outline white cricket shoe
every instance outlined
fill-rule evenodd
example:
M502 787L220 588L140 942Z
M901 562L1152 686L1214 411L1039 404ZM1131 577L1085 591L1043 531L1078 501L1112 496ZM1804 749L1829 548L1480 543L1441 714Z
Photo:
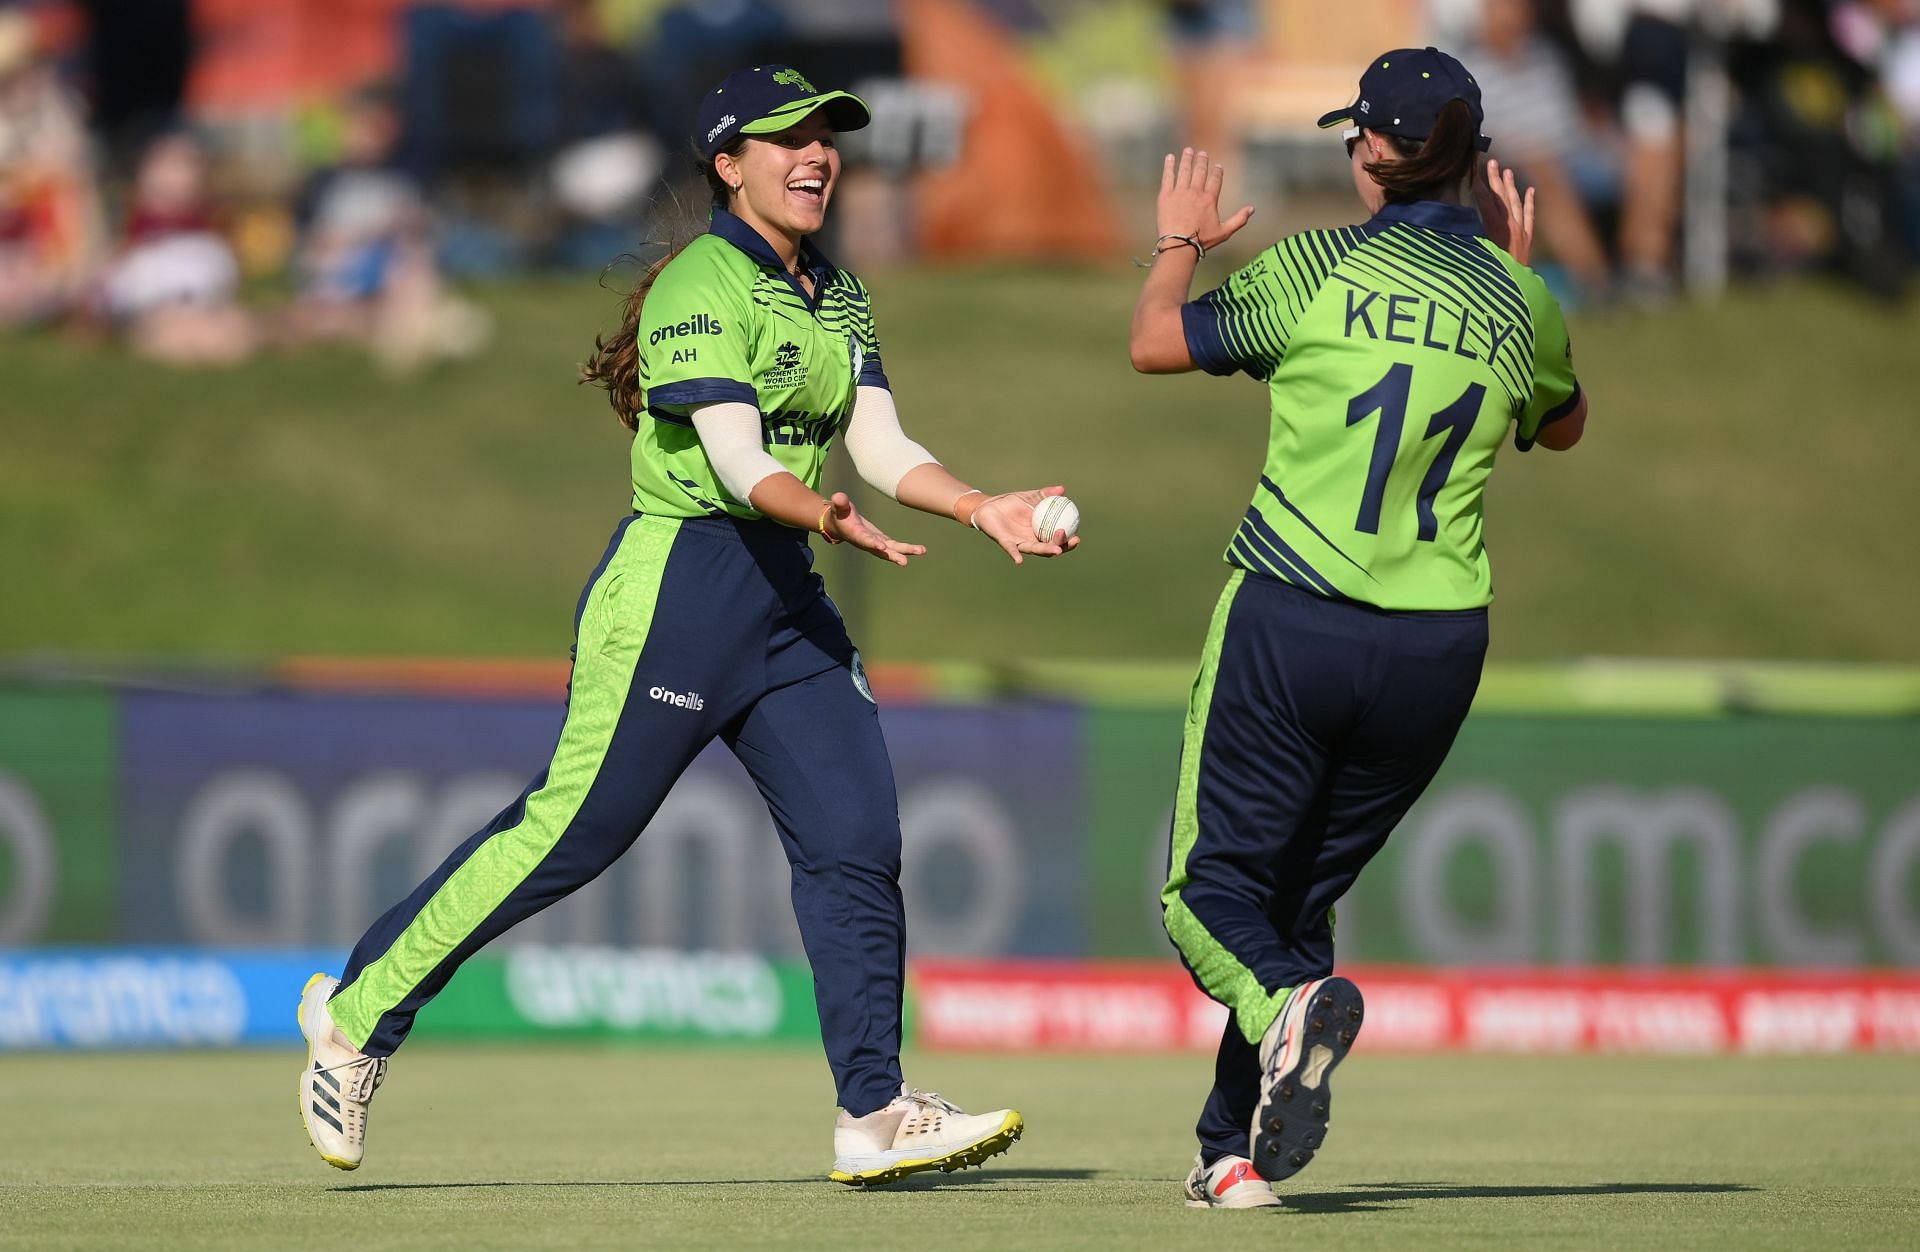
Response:
M1280 1206L1282 1202L1268 1183L1259 1177L1248 1157L1224 1156L1207 1168L1196 1154L1195 1164L1184 1185L1187 1207L1233 1209Z
M299 1007L299 1024L308 1044L307 1064L299 1084L299 1110L310 1141L323 1160L340 1170L354 1170L361 1164L364 1152L369 1103L385 1076L388 1058L367 1056L351 1045L335 1025L326 1005L340 980L318 972L306 983Z
M1347 979L1335 976L1300 985L1263 1037L1258 1051L1262 1070L1260 1093L1250 1131L1251 1160L1258 1174L1272 1183L1285 1180L1307 1165L1324 1142L1330 1123L1330 1075L1355 1043L1365 1011L1360 990Z
M1007 1108L981 1115L968 1115L935 1093L917 1091L902 1083L901 1094L880 1110L855 1119L842 1109L838 1115L834 1135L835 1160L829 1179L851 1186L867 1186L893 1182L909 1174L930 1169L949 1172L977 1164L1008 1150L1024 1131L1024 1120L1019 1112Z

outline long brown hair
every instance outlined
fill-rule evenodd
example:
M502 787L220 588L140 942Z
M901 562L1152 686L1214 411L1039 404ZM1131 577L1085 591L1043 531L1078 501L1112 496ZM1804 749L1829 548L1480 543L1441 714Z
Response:
M690 221L683 224L671 241L653 244L667 249L663 256L647 265L624 301L622 324L610 339L596 335L593 353L581 368L580 383L595 383L607 390L609 403L624 426L637 431L642 397L639 381L640 358L637 332L646 298L662 270L697 237L698 231ZM713 162L696 155L696 165L709 185L714 209L728 208L733 191L719 175ZM748 136L741 134L720 151L736 157L745 145ZM618 258L611 266L633 257Z
M1429 135L1424 140L1387 135L1390 146L1399 154L1397 159L1368 162L1362 168L1382 187L1387 202L1399 203L1438 198L1436 194L1456 187L1470 173L1476 149L1476 130L1469 107L1464 101L1455 99L1443 107Z

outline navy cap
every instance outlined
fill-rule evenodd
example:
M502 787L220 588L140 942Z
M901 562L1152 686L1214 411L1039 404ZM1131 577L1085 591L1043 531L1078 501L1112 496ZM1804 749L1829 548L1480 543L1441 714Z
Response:
M739 134L771 134L785 130L818 109L825 109L825 121L837 132L856 130L869 125L870 111L861 99L845 91L819 92L801 72L786 65L770 64L734 71L702 99L697 115L693 143L702 157L710 160Z
M1430 135L1442 110L1453 100L1462 100L1469 106L1479 151L1488 150L1491 140L1479 132L1484 120L1480 89L1465 67L1455 57L1431 47L1395 49L1375 59L1361 76L1358 97L1353 104L1321 116L1318 124L1322 129L1347 124L1412 139L1424 139Z

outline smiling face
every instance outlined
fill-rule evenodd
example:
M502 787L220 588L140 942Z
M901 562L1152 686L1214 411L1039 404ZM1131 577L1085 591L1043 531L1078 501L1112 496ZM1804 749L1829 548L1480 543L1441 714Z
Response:
M818 110L786 130L766 136L750 136L737 154L720 153L715 159L715 170L733 190L730 209L777 246L780 239L795 249L801 237L818 231L824 223L825 214L841 165L833 131Z

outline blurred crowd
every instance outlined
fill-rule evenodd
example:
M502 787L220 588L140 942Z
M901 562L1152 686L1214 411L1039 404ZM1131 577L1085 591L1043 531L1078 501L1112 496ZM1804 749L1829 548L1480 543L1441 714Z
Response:
M46 327L119 339L143 357L186 365L231 364L270 350L328 342L354 343L399 371L482 350L491 329L481 308L457 295L458 281L546 267L601 268L665 226L673 234L703 212L685 139L699 94L738 62L781 52L834 76L899 75L899 44L884 6L844 0L655 3L591 0L385 5L399 30L394 70L321 97L290 99L262 137L255 119L195 110L190 87L195 59L221 32L209 0L0 0L0 327ZM305 33L328 6L308 0L260 0L307 11ZM625 12L630 36L617 39L609 15Z
M885 93L888 122L847 146L853 168L838 228L865 246L902 237L901 174L961 158L960 130L991 101L914 94L909 70L976 57L925 45L956 9L1006 32L1012 47L1103 22L1147 37L1164 92L1160 131L1258 162L1259 126L1235 82L1262 92L1312 58L1329 22L1365 27L1367 40L1414 37L1457 49L1482 82L1495 154L1515 165L1553 207L1544 217L1544 262L1565 294L1589 306L1657 307L1678 291L1701 239L1738 273L1829 268L1884 294L1903 290L1920 234L1920 0L1386 0L1344 14L1296 0L407 0L0 0L0 327L52 326L120 341L147 358L189 364L235 363L267 349L353 342L398 370L481 350L490 332L483 312L457 294L459 280L538 267L596 268L661 232L663 214L699 215L685 138L698 94L736 63L777 58L803 66L820 81ZM228 47L270 10L301 10L303 39L325 38L328 17L374 12L393 29L391 65L318 93L292 91L271 120L200 107L194 77L217 54L244 79L250 56ZM1118 115L1109 89L1076 102L1088 135ZM980 231L971 192L951 220L950 238L1005 240ZM1320 57L1349 85L1357 69L1346 49ZM871 168L897 193L863 192L857 178ZM901 15L918 14L921 48L912 55Z
M1564 299L1586 308L1658 308L1688 284L1710 295L1725 277L1811 270L1836 273L1884 296L1904 292L1920 242L1920 0L1378 0L1337 10L1306 0L1166 0L1164 30L1176 53L1185 132L1215 150L1280 161L1312 138L1296 134L1311 105L1351 80L1352 62L1386 47L1427 41L1457 52L1482 85L1491 153L1539 189L1542 210L1541 266ZM1319 177L1335 192L1344 188L1344 164L1301 165L1280 182L1295 190ZM1263 100L1288 95L1286 107L1262 112Z
M1546 249L1576 295L1590 302L1660 303L1673 293L1688 208L1706 215L1709 242L1741 273L1824 267L1889 296L1903 290L1920 240L1920 3L1915 0L1433 0L1435 34L1455 41L1482 83L1495 154L1512 161L1556 208L1543 222Z

